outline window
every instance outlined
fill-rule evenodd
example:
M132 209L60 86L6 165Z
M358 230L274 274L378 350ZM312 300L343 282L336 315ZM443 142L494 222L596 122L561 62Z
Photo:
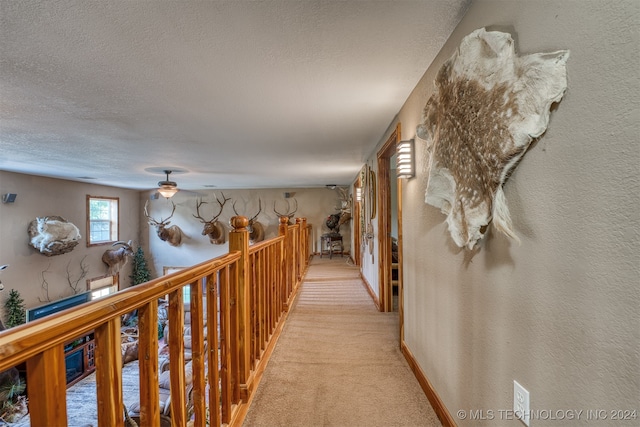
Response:
M103 197L91 196L87 195L87 242L87 246L111 243L118 240L118 198Z
M106 276L103 276L87 279L87 290L92 292L91 298L93 300L117 292L118 288L119 276L104 275Z
M114 286L106 286L108 287L101 288L96 290L92 292L92 298L90 299L94 300L102 297L116 292L116 290Z

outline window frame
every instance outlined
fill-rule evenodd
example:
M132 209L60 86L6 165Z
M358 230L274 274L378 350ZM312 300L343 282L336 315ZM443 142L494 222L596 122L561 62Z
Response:
M119 197L105 196L97 196L86 194L86 246L88 247L110 245L119 240L120 211L119 206ZM114 210L114 203L115 205L115 215L110 216L110 222L113 224L111 230L110 240L94 242L91 239L91 200L106 200L111 202L111 210Z
M111 295L119 290L119 273L115 275L107 275L91 278L86 280L87 286L87 291L90 291L92 293L91 300L95 300L104 296ZM98 294L102 294L106 290L108 291L103 295L95 295Z

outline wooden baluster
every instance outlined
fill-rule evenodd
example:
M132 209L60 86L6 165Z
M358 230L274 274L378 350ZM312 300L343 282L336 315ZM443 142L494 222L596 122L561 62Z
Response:
M261 339L261 324L260 307L259 303L260 299L260 288L258 285L258 268L259 252L255 252L250 257L251 279L252 286L250 286L251 298L252 303L251 310L251 369L255 369L256 360L259 356Z
M140 392L140 421L141 425L160 425L159 397L158 376L158 303L156 299L143 306L138 309L138 349Z
M52 425L67 425L66 390L66 384L64 346L60 344L26 360L27 374L27 385L31 426L40 427L46 427Z
M277 313L276 324L280 318L282 311L282 303L279 283L276 281L275 268L275 255L274 246L270 246L268 249L268 262L269 268L268 270L269 280L274 291L274 295L273 302L275 306L275 312Z
M120 315L102 324L95 331L95 339L96 343L95 350L96 379L98 410L98 425L105 426L123 427L124 423L124 408L122 392L122 364Z
M265 289L262 277L262 269L264 264L262 251L256 253L254 268L255 270L254 282L252 283L252 287L255 291L254 293L255 299L253 302L253 306L256 313L256 324L253 326L257 329L256 334L257 338L256 347L256 351L254 355L255 359L254 366L256 365L263 349L266 338L266 327L265 320L266 316L264 300L265 302Z
M237 280L237 285L234 289L238 296L235 302L237 309L237 314L236 318L237 324L236 335L233 340L238 342L239 370L240 398L246 402L251 392L251 380L250 359L251 355L250 340L251 329L250 318L251 300L250 295L249 258L249 234L247 229L248 223L248 219L243 216L235 216L231 218L231 222L233 229L229 234L229 251L240 251L241 257L238 265Z
M204 341L204 317L203 296L202 283L199 279L191 284L190 301L191 317L192 361L192 387L193 385L192 401L195 418L194 425L205 425L205 394Z
M276 246L275 250L276 252L276 263L277 279L280 284L282 291L282 298L283 310L288 311L288 307L287 300L288 302L287 286L284 273L283 264L284 260L283 256L284 246L284 240L281 240L280 244Z
M226 268L223 274L220 275L220 367L222 395L222 423L229 423L231 418L231 405L239 396L239 388L238 379L239 375L237 358L233 357L234 353L237 357L237 347L232 336L233 335L231 309L236 304L232 302L231 287L234 283L236 279L231 279L232 271ZM233 275L237 275L237 265L234 264Z
M273 319L274 315L273 310L273 292L271 284L268 279L267 269L269 268L266 251L263 251L262 276L263 286L265 290L265 299L263 303L265 307L265 327L266 331L265 338L265 346L262 347L265 348L268 342L273 330Z
M222 423L221 416L221 403L220 388L217 386L220 382L222 390L228 397L230 390L230 386L228 380L228 374L221 382L221 370L226 370L228 365L226 358L228 353L227 348L228 341L222 342L218 337L218 283L216 276L211 275L207 277L207 297L208 303L207 307L208 343L208 363L209 369L208 374L210 387L209 388L209 426L219 427ZM228 275L229 270L226 266L218 275ZM220 333L225 332L221 324L220 326ZM220 297L220 307L223 307L222 299ZM221 308L221 312L229 311ZM220 319L223 319L222 313L220 313ZM220 365L220 369L216 368Z
M184 384L185 384L184 337L184 319L183 290L181 287L176 290L169 293L169 349L170 371L170 393L171 399L170 403L171 413L171 417L173 425L182 426L186 424L186 404Z

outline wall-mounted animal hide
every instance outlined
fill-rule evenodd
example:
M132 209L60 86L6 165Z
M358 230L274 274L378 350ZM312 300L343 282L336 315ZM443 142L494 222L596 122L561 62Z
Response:
M548 126L551 104L560 101L567 87L566 64L570 52L565 50L549 53L539 53L518 57L514 50L514 42L509 34L478 29L464 38L455 54L443 64L435 79L435 91L425 106L421 123L417 130L418 137L427 141L428 165L428 178L425 202L441 209L447 216L448 229L457 246L472 249L483 236L490 222L500 231L512 238L518 239L513 231L509 212L502 187L534 139L542 135Z
M78 227L59 216L49 216L45 217L38 217L30 223L28 230L31 245L35 248L42 254L48 256L60 255L71 251L77 246L81 237Z

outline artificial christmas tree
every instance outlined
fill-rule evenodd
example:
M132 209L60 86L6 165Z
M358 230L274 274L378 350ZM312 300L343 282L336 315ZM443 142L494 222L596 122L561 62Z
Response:
M13 288L10 292L5 304L6 317L5 322L5 327L8 328L22 324L26 322L24 301L21 297L19 292L14 289Z
M143 250L139 245L133 259L132 274L129 276L132 282L132 286L134 286L151 280L151 275L146 263Z

